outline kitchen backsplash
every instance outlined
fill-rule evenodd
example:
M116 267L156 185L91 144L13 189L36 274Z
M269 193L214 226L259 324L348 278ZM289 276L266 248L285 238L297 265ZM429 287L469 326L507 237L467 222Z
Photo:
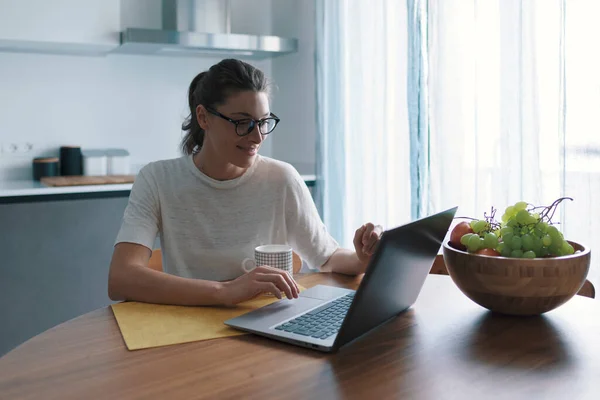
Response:
M221 58L177 58L113 55L105 57L90 57L34 54L0 53L0 180L31 179L31 162L34 157L57 156L59 147L65 145L79 146L83 149L122 148L129 151L132 173L150 161L180 156L181 124L188 111L186 99L189 82L199 72L218 62ZM252 61L257 66L270 75L271 61ZM271 144L267 140L260 153L271 156ZM13 144L20 146L17 152L7 147Z

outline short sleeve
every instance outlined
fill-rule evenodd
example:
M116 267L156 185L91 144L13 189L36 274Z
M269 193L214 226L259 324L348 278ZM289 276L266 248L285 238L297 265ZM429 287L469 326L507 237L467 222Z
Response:
M126 242L140 244L152 250L159 230L160 212L158 192L156 184L146 165L140 172L135 179L124 214L121 227L118 233L115 244Z
M286 223L288 234L288 238L291 246L310 267L320 269L328 260L335 251L340 247L336 241L329 233L321 219L309 190L307 186L297 171L290 166L288 192L286 196Z

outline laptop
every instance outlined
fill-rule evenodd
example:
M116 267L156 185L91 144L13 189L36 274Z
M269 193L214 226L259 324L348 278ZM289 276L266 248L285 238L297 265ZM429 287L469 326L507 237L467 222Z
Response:
M450 209L384 232L357 291L323 285L318 285L302 292L297 299L284 299L224 322L231 327L288 343L325 352L334 352L410 308L415 302L453 220L457 207Z

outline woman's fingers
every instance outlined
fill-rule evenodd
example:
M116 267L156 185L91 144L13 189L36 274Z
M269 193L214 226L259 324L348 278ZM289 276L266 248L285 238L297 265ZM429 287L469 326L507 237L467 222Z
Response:
M377 226L373 232L372 231L370 236L368 245L364 246L366 247L366 251L370 256L374 253L378 243L381 236L382 228Z
M295 297L297 298L300 292L299 286L290 273L284 271L284 277L288 283L292 285L292 286L295 290Z
M268 269L266 273L275 273L281 275L292 289L292 290L295 294L293 296L297 298L300 292L299 286L293 278L293 276L286 271L284 271L280 269L268 266L264 267Z
M354 246L357 251L363 247L362 242L363 235L366 228L364 224L363 226L362 226L356 230L355 235L353 241Z
M262 292L267 292L271 293L276 297L279 299L283 299L282 298L281 292L274 283L266 281L256 281L255 284L260 290Z
M256 273L256 277L258 281L269 282L273 283L279 290L285 293L287 298L290 299L297 297L297 291L296 287L293 283L288 281L284 275L288 275L283 271L268 267L264 267L261 271Z
M371 235L375 228L374 224L370 223L368 223L364 225L365 229L362 236L362 242L363 246L368 246Z
M371 255L373 254L375 250L381 236L383 229L380 225L376 225L370 233L365 243L364 242L363 250L366 254Z

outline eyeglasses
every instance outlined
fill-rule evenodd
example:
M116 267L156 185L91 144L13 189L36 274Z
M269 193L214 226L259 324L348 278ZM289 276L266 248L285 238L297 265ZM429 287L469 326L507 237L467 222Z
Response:
M234 120L210 108L206 107L206 110L212 114L230 122L235 125L236 134L242 137L250 134L258 125L259 131L262 135L266 135L272 132L280 121L280 120L275 114L271 113L269 117L258 120L247 118L238 120Z

